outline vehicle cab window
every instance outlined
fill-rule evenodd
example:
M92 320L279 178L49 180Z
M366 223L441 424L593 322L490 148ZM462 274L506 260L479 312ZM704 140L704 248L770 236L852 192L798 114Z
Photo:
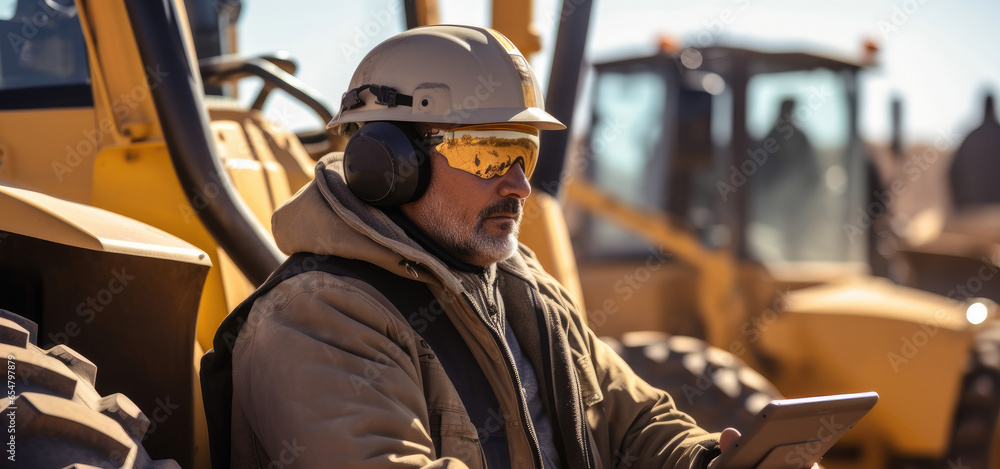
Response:
M667 85L657 72L635 69L605 71L598 75L595 86L595 116L588 144L588 173L596 186L619 200L635 206L653 210L659 209L666 196L662 178L665 173L663 122L666 110ZM648 241L614 223L598 217L591 217L585 249L590 256L596 254L621 256L646 255L651 246Z
M850 77L825 69L760 74L753 77L747 87L747 128L751 141L748 152L758 165L754 175L747 240L750 252L756 259L766 262L820 261L825 262L860 261L864 255L863 242L852 243L841 228L853 214L863 195L864 186L857 182L863 180L850 153L853 148L846 86Z
M73 0L0 0L0 109L16 109L46 107L70 107L92 105L90 77L85 43L78 14Z

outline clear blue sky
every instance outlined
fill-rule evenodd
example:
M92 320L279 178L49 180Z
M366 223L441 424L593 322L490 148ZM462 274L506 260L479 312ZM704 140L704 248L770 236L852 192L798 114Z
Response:
M946 2L942 0L848 0L817 2L786 0L720 0L693 2L670 0L595 1L587 55L590 60L652 53L661 34L669 34L688 44L709 37L721 43L779 50L802 50L857 58L864 38L872 38L880 45L879 66L866 72L861 85L861 130L866 139L885 140L888 136L890 95L897 94L904 98L904 130L909 141L932 139L939 129L950 127L963 134L981 121L983 92L1000 90L1000 2L985 0ZM319 91L330 107L335 107L361 57L375 44L403 30L402 0L379 0L312 2L301 0L244 0L239 46L241 53L249 55L285 50L299 59L299 77ZM560 0L536 0L533 20L542 35L542 51L529 59L544 84L547 80ZM441 22L490 26L490 2L472 0L440 0ZM266 110L270 116L296 128L317 127L318 121L284 101L277 101ZM724 24L721 30L710 26Z

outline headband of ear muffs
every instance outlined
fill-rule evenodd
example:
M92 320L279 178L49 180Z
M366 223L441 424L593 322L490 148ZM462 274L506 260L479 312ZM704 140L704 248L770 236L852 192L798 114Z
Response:
M430 177L430 159L428 150L413 124L402 122L372 122L364 125L349 139L344 152L344 172L348 186L355 195L367 203L380 207L395 207L419 199L426 190Z

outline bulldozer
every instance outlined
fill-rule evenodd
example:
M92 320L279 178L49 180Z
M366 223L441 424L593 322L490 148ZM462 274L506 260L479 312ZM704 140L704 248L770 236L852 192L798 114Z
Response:
M711 430L743 425L775 392L743 367L750 366L790 397L877 390L883 398L879 405L823 458L823 467L946 467L951 464L993 468L999 401L993 389L1000 375L994 356L1000 350L995 322L996 304L988 295L956 295L931 286L928 279L969 275L956 266L997 266L967 253L942 253L934 261L881 255L877 232L892 204L892 183L879 175L857 130L858 75L873 64L872 49L859 61L798 52L773 52L722 46L681 48L668 40L656 55L603 62L595 66L592 121L585 142L578 148L565 186L567 210L590 327L611 340L639 375L670 392L697 421ZM904 261L913 266L908 280L890 278ZM949 265L948 275L937 270L940 265ZM973 321L972 311L986 313ZM703 345L682 336L704 339Z
M295 133L265 118L262 110L275 90L288 94L326 123L334 114L317 98L318 94L294 76L298 64L285 53L249 58L236 55L236 25L241 9L240 1L184 0L100 2L65 0L15 0L0 12L0 184L0 346L8 357L10 392L3 411L11 419L10 460L36 467L66 467L75 463L101 467L210 467L208 437L198 377L200 360L224 317L266 279L285 257L277 250L269 233L270 213L313 177L314 159L343 147L345 139L324 129ZM529 2L498 2L495 22L526 48L538 46L538 37L520 13ZM408 26L437 22L434 2L404 2ZM262 83L252 105L241 105L235 98L236 85L244 78Z
M0 338L16 383L3 415L16 409L17 457L39 466L210 467L197 364L224 316L283 260L268 235L271 211L312 178L313 159L344 144L341 137L322 130L294 133L267 120L261 111L274 89L291 95L326 123L333 114L295 75L296 62L284 54L247 58L234 54L240 1L125 0L121 2L20 0L0 21L0 223L0 310ZM688 357L706 357L705 366L680 382L679 403L686 412L717 405L702 395L723 386L722 369L737 373L742 387L755 380L755 396L820 394L864 390L883 392L883 403L823 463L829 467L884 467L937 462L957 452L953 439L978 449L991 438L997 412L987 415L989 431L976 434L953 422L968 390L979 391L962 367L986 336L959 316L967 305L867 277L838 280L862 272L868 239L825 253L769 251L774 243L754 241L753 209L710 206L715 187L700 193L697 173L751 145L741 125L748 112L755 67L771 59L764 54L720 48L664 54L622 70L646 70L646 84L659 80L664 101L636 139L635 127L604 118L624 101L596 99L590 155L567 161L559 148L542 147L546 168L538 167L523 237L551 272L590 305L588 321L599 334L618 337L623 355L640 373L666 352L687 346ZM849 210L867 193L852 185L864 178L856 127L856 65L798 53L770 72L822 69L839 81L848 147L837 170L823 158L826 189L842 187L855 198L834 206ZM572 1L560 30L559 53L562 93L547 93L554 116L570 122L591 2ZM631 200L607 186L625 185L621 175L601 170L600 140L610 156L621 141L666 150L636 163L650 176L667 177L657 197ZM530 11L530 2L505 2L493 22L527 54L537 49L537 38L520 12ZM408 26L436 22L433 2L405 2ZM236 83L247 78L263 83L249 108L232 99ZM572 256L559 198L565 196L578 259ZM719 137L713 115L724 115L729 102L729 137ZM731 182L734 202L757 189ZM886 373L885 353L899 354L898 372ZM608 91L648 92L647 87L618 84ZM705 338L712 348L697 340L634 331L651 331ZM743 362L761 371L777 388L758 378ZM887 344L870 360L873 350L857 344ZM617 221L601 228L599 214ZM969 398L993 402L974 391ZM61 428L58 446L49 438ZM814 264L796 271L802 259ZM740 401L742 415L754 412Z
M20 442L10 450L35 467L61 467L76 462L108 467L143 467L151 459L171 458L184 467L208 467L207 435L197 376L197 362L222 318L276 267L284 256L274 247L267 229L271 210L312 177L312 158L295 134L262 119L260 109L270 90L281 89L314 107L323 119L331 115L293 75L295 63L283 57L244 59L225 55L240 3L201 2L197 24L215 21L216 60L198 64L186 6L181 2L77 2L69 1L19 1L0 25L4 39L0 55L0 162L2 177L1 307L31 322L4 322L9 368L17 373L8 407L19 409L11 424ZM226 81L253 75L267 83L257 108L240 108L224 97L207 98L203 83L221 88ZM64 428L65 452L45 450L52 428Z

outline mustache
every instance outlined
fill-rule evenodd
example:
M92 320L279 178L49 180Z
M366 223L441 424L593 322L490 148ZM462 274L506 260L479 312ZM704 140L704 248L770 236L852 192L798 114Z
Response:
M496 215L514 214L515 218L519 218L521 214L521 203L519 200L511 198L505 198L489 206L483 211L480 218L483 219Z

